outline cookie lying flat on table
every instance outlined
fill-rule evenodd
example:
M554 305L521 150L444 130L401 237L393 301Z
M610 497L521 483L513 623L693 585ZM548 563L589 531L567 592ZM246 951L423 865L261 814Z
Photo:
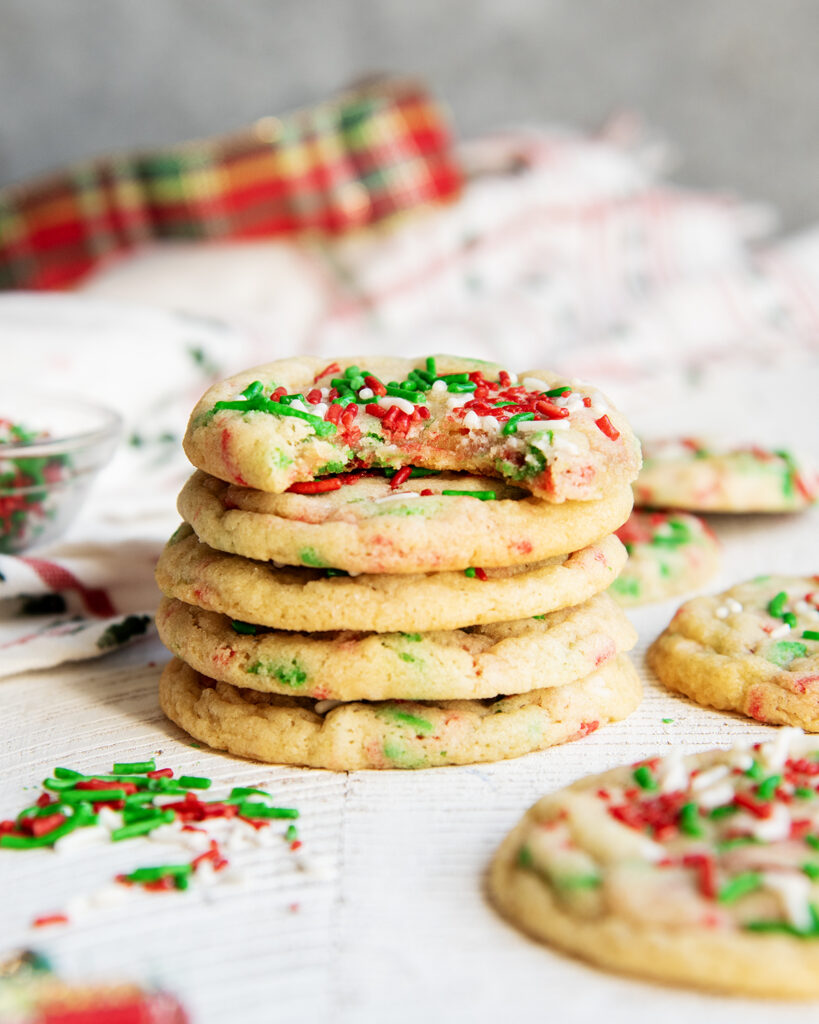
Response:
M177 501L180 514L211 547L256 559L316 567L329 566L356 573L384 572L411 573L529 563L582 548L610 533L625 521L634 499L627 483L598 501L546 503L497 479L452 473L410 478L401 484L384 476L348 474L323 479L323 493L288 492L276 494L235 486L198 471L185 485Z
M644 465L633 488L637 507L676 508L692 511L748 513L794 511L807 507L819 498L819 474L815 468L802 463L792 454L784 450L771 451L755 446L741 447L720 451L701 439L684 438L648 441L643 444Z
M769 741L754 748L719 750L685 757L679 752L584 779L537 802L499 848L491 867L490 888L493 899L505 916L531 934L601 966L661 980L746 995L799 998L819 997L819 829L817 784L819 741L785 728Z
M642 699L639 679L627 656L620 656L582 680L553 688L485 701L460 700L425 703L404 701L334 704L237 688L205 677L175 658L164 670L160 683L160 705L167 716L193 737L217 749L261 761L308 766L342 771L369 768L418 768L492 761L514 757L584 736L606 723L627 717Z
M530 565L421 574L328 575L328 570L276 566L217 551L199 541L187 523L178 530L160 556L156 570L157 583L166 596L240 620L279 629L307 631L356 630L383 632L445 629L524 618L581 603L608 586L626 561L626 550L613 534L579 551Z
M625 615L607 594L600 594L581 605L532 618L456 630L421 633L298 633L268 630L167 598L163 599L156 617L160 638L172 653L200 672L226 683L260 691L342 701L400 699L426 700L483 698L566 684L582 678L636 643L637 634Z
M766 576L739 584L720 594L694 598L680 607L669 625L647 651L647 661L664 685L700 703L723 710L739 711L759 721L800 726L811 731L819 731L819 577Z
M493 364L449 356L434 356L426 360L377 357L340 360L327 367L319 358L292 358L252 368L208 389L193 411L183 443L190 462L211 475L233 483L275 493L323 475L369 466L399 468L407 465L501 477L548 501L597 500L635 478L640 465L640 448L627 422L599 392L540 369L517 377Z
M610 587L611 596L624 606L634 606L661 600L701 586L715 574L719 565L719 544L714 534L703 520L683 512L641 512L635 510L625 524L615 532L628 551L627 565Z

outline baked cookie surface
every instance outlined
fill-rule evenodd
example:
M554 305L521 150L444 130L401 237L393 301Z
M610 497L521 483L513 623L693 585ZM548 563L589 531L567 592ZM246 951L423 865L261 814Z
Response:
M185 485L177 501L180 514L211 547L252 558L294 565L328 566L356 573L411 573L529 563L580 549L610 533L625 521L633 500L629 484L597 501L546 503L497 479L452 473L409 478L397 486L385 475L347 474L325 478L322 483L331 489L318 493L289 492L274 494L232 485L198 471Z
M574 553L531 565L422 574L371 574L355 576L339 575L333 570L280 567L217 551L200 541L186 523L175 533L162 553L155 572L158 585L166 596L239 620L283 630L316 631L341 630L420 632L521 619L577 604L608 587L627 559L624 547L614 535Z
M212 747L257 760L344 771L368 768L419 768L507 759L585 736L607 722L623 719L637 707L641 698L640 680L626 655L621 655L584 679L558 687L484 701L468 700L425 702L398 701L336 704L242 689L207 678L175 658L165 669L160 680L160 705L167 716L189 734Z
M724 710L737 711L763 722L798 726L814 732L819 730L819 577L767 576L736 585L721 594L697 597L681 605L667 628L648 649L647 661L664 685L702 704Z
M719 450L703 439L682 438L647 441L643 444L644 464L634 485L635 504L639 507L684 509L689 511L749 513L794 511L807 507L819 498L819 472L786 450L769 450L756 446Z
M610 593L623 606L634 606L661 600L703 586L719 568L719 544L714 534L703 520L684 512L643 512L635 510L624 525L615 531L629 554L626 566L611 586Z
M275 493L323 475L372 466L398 469L408 465L497 476L551 502L597 500L636 477L640 464L640 447L624 417L597 391L542 370L530 371L517 378L496 365L450 356L437 356L426 359L376 358L340 359L328 366L320 359L305 357L278 361L250 369L209 388L192 412L183 444L191 463L211 475L232 483Z
M504 841L493 860L489 884L493 900L506 917L532 935L600 966L660 980L746 995L802 998L819 997L819 792L819 740L785 728L763 745L684 756L680 751L584 779L537 802Z
M198 671L225 683L261 691L340 701L402 699L424 700L484 698L562 685L582 678L636 644L637 634L624 613L605 592L580 605L533 618L457 630L420 633L298 633L266 630L165 597L155 618L161 639L171 652Z

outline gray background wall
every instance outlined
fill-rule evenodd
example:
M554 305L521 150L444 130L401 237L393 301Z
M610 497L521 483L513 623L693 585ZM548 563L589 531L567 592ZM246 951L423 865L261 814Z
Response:
M269 0L0 0L0 182L4 183L85 156L124 146L154 145L220 131L324 97L353 78L377 69L420 73L451 107L459 135L467 136L511 121L560 120L591 128L617 107L637 109L676 143L684 159L676 178L694 184L733 189L777 204L788 227L819 220L819 3L811 0Z

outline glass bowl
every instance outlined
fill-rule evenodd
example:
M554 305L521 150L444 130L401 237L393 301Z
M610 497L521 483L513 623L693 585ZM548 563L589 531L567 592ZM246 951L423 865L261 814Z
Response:
M122 421L118 413L106 407L71 397L4 385L0 390L0 554L15 554L52 541L63 533L75 516L95 476L112 457L121 433Z

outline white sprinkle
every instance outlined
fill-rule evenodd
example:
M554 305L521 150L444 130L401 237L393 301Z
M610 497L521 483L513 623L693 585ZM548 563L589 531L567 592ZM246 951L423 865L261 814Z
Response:
M323 419L329 407L327 403L321 402L311 408L311 412L315 415L320 417Z
M485 430L496 433L500 431L501 427L500 421L492 415L487 415L480 418L481 427Z
M387 396L380 396L377 401L378 406L388 409L393 406L397 407L403 412L410 414L414 411L415 407L412 402L399 397Z
M99 811L97 823L110 832L123 826L123 820L121 814L106 806L102 806Z
M752 766L754 759L743 741L737 741L731 749L726 752L727 758L730 765L739 769L745 771Z
M203 832L184 831L176 824L162 825L148 833L146 838L153 842L175 845L196 852L201 852L209 848L210 838Z
M778 639L787 635L790 633L791 628L789 624L784 622L769 633L770 637L773 639Z
M743 612L743 605L738 601L730 597L726 597L725 603L729 610L735 614Z
M437 393L447 392L447 385L445 381L437 380L432 385L431 391Z
M688 781L688 773L681 748L672 748L668 755L663 759L658 767L658 773L661 793L668 793L686 789Z
M318 714L323 715L343 702L336 700L327 699L325 700L317 701L314 707L314 711Z
M531 377L525 377L522 382L523 386L527 389L543 392L549 390L548 384L539 378Z
M289 403L290 407L298 410L304 412L312 412L313 407L308 408L308 406L300 400L297 399Z
M779 773L790 755L790 749L793 744L798 749L800 745L799 741L804 738L803 730L793 727L783 727L779 728L774 738L762 744L759 751L759 759L766 770L770 773Z
M609 407L601 392L596 391L591 394L592 406L592 411L604 414L609 411Z
M779 841L789 837L791 830L791 816L784 804L775 804L770 817L763 819L748 816L746 821L744 816L737 815L732 823L735 827L744 831L748 831L758 839L767 842Z
M481 425L481 420L474 410L469 410L463 419L463 425L469 429L478 429Z
M790 872L763 872L762 881L763 886L777 894L790 924L799 929L808 930L812 925L812 916L810 910L809 901L811 893L811 882L806 876Z
M510 383L510 384L515 385L518 383L518 375L511 371L507 371Z
M368 400L374 397L374 393L371 388L367 387L363 387L358 393L359 398Z
M695 793L701 792L707 789L715 783L722 780L730 772L730 768L726 765L715 765L714 767L702 772L693 778L690 785L691 791Z
M457 393L449 395L446 403L448 408L453 409L461 406L472 400L472 393L467 392L465 393Z
M794 608L797 613L804 614L814 610L805 600L800 600L795 603Z
M712 786L700 794L698 801L701 807L707 810L730 803L731 803L735 795L734 787L730 781L725 781Z
M54 844L54 850L61 854L103 843L108 844L110 840L109 830L99 825L77 829L59 838Z
M719 619L726 619L729 613L729 609L725 606L719 606L715 611L715 616Z
M396 493L372 499L372 503L376 504L385 502L410 498L420 497L420 493L412 491L400 491Z

